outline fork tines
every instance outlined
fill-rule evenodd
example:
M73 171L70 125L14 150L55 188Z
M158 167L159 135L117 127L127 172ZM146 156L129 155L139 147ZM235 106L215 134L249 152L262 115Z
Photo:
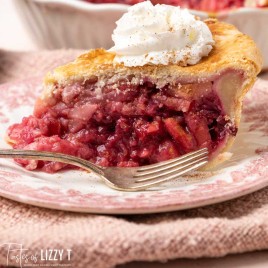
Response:
M197 151L184 155L181 157L162 162L148 166L140 167L134 176L136 178L136 182L144 182L157 179L162 178L169 175L178 176L178 173L186 169L190 169L190 170L194 169L196 165L203 164L208 161L208 151L206 147Z

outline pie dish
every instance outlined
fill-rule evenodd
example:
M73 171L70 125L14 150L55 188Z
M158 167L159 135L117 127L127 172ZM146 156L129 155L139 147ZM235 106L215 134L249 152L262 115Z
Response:
M226 152L233 142L237 132L239 124L243 97L253 84L262 66L260 53L252 39L238 31L234 26L210 18L206 22L212 33L215 45L209 56L204 58L196 65L184 67L176 65L146 65L142 67L127 67L113 62L115 54L102 49L92 50L80 56L73 62L57 68L45 77L43 92L36 102L33 115L23 119L20 124L15 124L7 130L8 141L16 148L62 152L78 156L103 166L133 166L144 165L169 159L206 146L210 152L210 160L206 168L210 168L227 158ZM65 164L39 161L16 160L30 170L38 168L48 172L54 172L65 167Z
M184 0L172 0L174 1L166 0L150 0L154 4L165 4L170 5L179 6L183 8L206 11L211 12L219 12L219 11L235 9L242 7L255 7L262 8L268 6L268 1L266 0L226 0L222 1L212 0L209 1L205 0L194 1ZM116 3L121 4L133 5L142 1L140 0L81 0L88 2L98 4Z

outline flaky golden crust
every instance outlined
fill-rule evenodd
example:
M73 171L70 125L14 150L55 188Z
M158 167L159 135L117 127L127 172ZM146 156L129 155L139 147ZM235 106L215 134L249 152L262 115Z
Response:
M157 84L156 82L165 80L168 84L176 78L187 79L191 78L195 80L200 79L219 73L223 70L229 68L243 70L247 77L254 77L260 72L262 64L262 59L260 53L253 40L248 36L241 33L232 25L212 19L205 20L212 33L215 41L215 46L208 57L204 57L198 64L185 67L174 65L162 66L164 65L148 65L141 67L126 67L121 64L113 64L114 54L102 49L91 50L87 53L80 56L73 62L55 69L53 73L48 74L45 79L44 83L48 86L55 83L66 84L79 80L84 80L92 76L96 76L105 81L112 77L125 77L129 75L133 75L137 77L148 77Z
M140 67L126 67L122 64L113 64L114 54L102 49L91 50L87 53L80 56L73 62L57 68L46 76L44 82L44 91L41 98L48 101L53 98L56 89L55 85L63 85L70 84L76 81L84 81L90 79L101 81L103 84L115 82L123 78L134 77L137 84L145 78L156 84L157 87L161 87L167 84L175 84L184 80L188 83L196 83L211 80L211 77L216 77L222 74L226 70L236 70L243 74L243 82L240 87L229 88L223 87L223 91L220 97L222 101L228 103L226 113L237 127L240 120L242 104L242 100L246 92L251 88L255 81L257 75L260 71L262 66L262 60L260 52L253 40L248 36L241 33L232 25L218 21L214 19L208 19L205 22L211 30L215 44L213 49L208 56L203 58L198 64L185 67L174 65L162 66L164 65L148 65ZM218 150L216 154L205 168L210 168L221 162L224 157L226 151L232 144L234 140L233 136L229 135L223 147Z

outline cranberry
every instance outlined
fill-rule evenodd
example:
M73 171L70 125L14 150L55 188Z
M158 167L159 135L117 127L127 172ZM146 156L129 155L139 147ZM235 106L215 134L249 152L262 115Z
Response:
M205 146L212 152L228 133L235 136L237 130L231 122L223 113L221 103L215 92L211 90L211 83L182 85L188 88L195 87L197 92L203 92L199 98L194 100L190 94L177 94L178 89L172 89L171 86L159 89L150 82L146 82L142 85L132 85L126 81L122 81L117 84L108 86L103 89L101 95L99 88L95 90L93 82L82 85L75 84L61 89L62 95L57 94L57 102L48 106L39 99L36 107L34 116L25 117L20 124L15 124L9 128L7 134L17 148L52 151L65 153L81 157L102 166L117 166L126 167L144 165L170 159ZM53 162L17 160L28 169L40 168L48 172L54 172L67 166L66 165Z

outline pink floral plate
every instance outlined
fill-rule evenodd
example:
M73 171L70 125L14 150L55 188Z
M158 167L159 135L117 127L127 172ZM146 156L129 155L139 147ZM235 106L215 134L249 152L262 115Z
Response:
M230 152L232 156L229 161L225 162L215 170L210 172L195 173L146 191L136 192L122 192L111 189L104 185L100 179L95 175L78 170L63 171L55 174L49 174L38 171L31 172L24 169L9 159L0 159L0 195L20 202L48 208L71 211L110 214L129 214L162 212L185 209L202 206L224 201L244 195L262 188L268 185L268 81L263 77L256 82L254 87L245 99L242 120L236 141ZM0 85L0 148L9 148L5 141L5 132L9 125L20 121L22 117L31 114L36 96L40 93L41 89L40 77L15 83Z

